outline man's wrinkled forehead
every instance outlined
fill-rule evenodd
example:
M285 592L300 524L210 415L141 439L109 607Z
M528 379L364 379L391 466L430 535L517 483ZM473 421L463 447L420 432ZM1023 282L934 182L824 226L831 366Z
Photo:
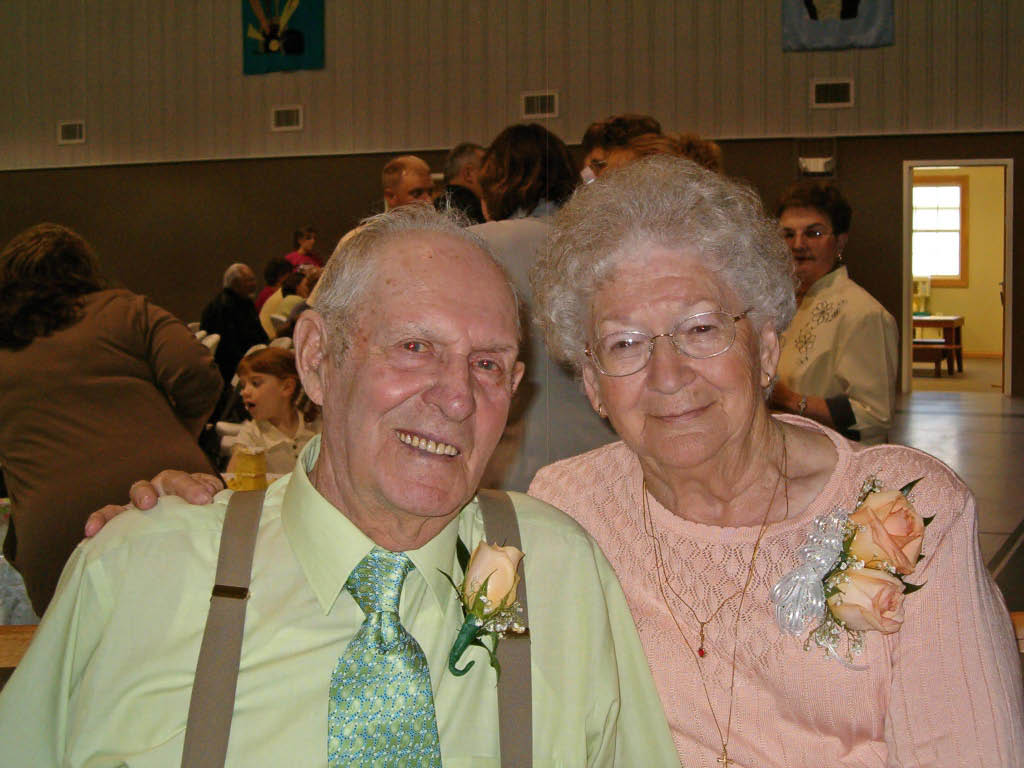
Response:
M379 305L383 293L398 294L430 291L422 275L428 271L443 278L443 286L436 290L436 301L440 304L450 302L449 291L459 295L479 294L488 291L492 292L493 300L489 306L499 324L506 318L514 327L517 345L521 339L521 331L517 296L504 270L487 251L471 240L442 232L425 231L397 232L381 241L375 249L375 278L371 292L380 292L368 302L367 309L372 313L374 304Z

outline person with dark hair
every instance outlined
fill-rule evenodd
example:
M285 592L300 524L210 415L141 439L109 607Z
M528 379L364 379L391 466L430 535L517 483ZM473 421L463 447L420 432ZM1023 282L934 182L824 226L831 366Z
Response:
M304 269L310 267L322 268L324 264L323 259L314 251L316 240L316 231L311 225L296 230L293 236L293 242L295 250L284 256L294 269Z
M97 502L136 477L175 461L190 471L209 472L210 466L196 440L218 397L222 383L211 354L181 322L143 296L105 287L95 254L87 242L70 229L50 223L36 225L13 238L0 253L0 462L12 501L11 523L4 545L4 556L22 573L34 610L41 615L51 599L65 561L81 538L81 526Z
M605 170L608 152L615 148L625 146L632 138L646 134L661 134L662 130L659 121L648 115L625 113L611 116L602 121L593 122L587 129L581 142L584 155L581 171L584 181L588 183L601 174Z
M478 224L484 221L481 205L482 192L478 178L485 149L479 145L468 142L459 144L451 150L446 158L444 168L445 191L435 200L435 208L440 211L451 210L459 211L471 224Z
M576 178L567 148L559 138L537 124L509 126L497 136L486 152L481 181L489 222L468 228L487 242L514 281L523 305L523 357L527 367L521 392L513 404L506 428L483 477L485 485L523 491L539 468L551 462L603 445L614 438L614 434L586 405L575 377L547 354L542 338L532 329L533 293L527 276L540 248L550 233L550 219L575 188Z
M876 300L849 277L844 258L853 211L836 185L812 180L796 184L785 193L776 208L782 235L792 253L797 281L798 310L783 340L776 381L771 399L772 408L810 418L835 429L848 438L870 444L884 442L893 420L898 352L898 329L894 317Z
M538 123L512 125L503 130L494 140L486 151L480 176L485 216L490 222L532 216L542 217L551 215L571 194L576 184L576 180L568 150L563 141Z
M285 279L294 269L290 261L285 257L273 257L266 264L263 274L265 285L258 295L255 301L256 309L260 310L271 295L278 290Z

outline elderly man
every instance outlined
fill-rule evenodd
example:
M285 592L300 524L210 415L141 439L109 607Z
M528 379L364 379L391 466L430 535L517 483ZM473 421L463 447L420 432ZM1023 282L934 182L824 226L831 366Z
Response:
M308 445L292 474L269 487L260 520L227 759L230 765L499 765L498 688L516 682L503 676L498 684L485 649L471 646L459 663L476 662L463 677L450 672L447 659L464 618L449 577L461 581L460 548L473 550L486 534L476 485L501 432L524 367L517 360L519 334L515 291L482 242L427 206L412 206L369 220L331 259L309 310L295 329L296 360L306 393L323 407L324 436ZM0 697L0 750L6 766L117 764L178 765L228 493L200 508L166 496L151 513L126 512L76 551L31 648ZM532 751L536 764L572 766L679 766L677 757L620 587L600 550L585 532L560 512L526 496L511 494L521 537L529 609ZM378 635L401 639L417 657L381 685L374 669L384 653L366 645L375 625ZM388 593L392 607L368 605Z
M228 267L223 276L223 288L202 311L200 323L201 328L211 334L219 334L221 338L215 353L215 361L225 382L231 382L239 362L251 346L267 342L268 338L261 325L253 299L257 286L257 280L251 268L243 263L235 263ZM214 413L221 411L219 405Z
M446 157L444 168L445 189L443 194L435 200L435 207L440 211L451 209L461 212L468 220L470 224L480 224L485 220L481 204L482 192L479 176L485 149L477 144L465 142L454 147Z
M425 161L415 155L403 155L390 160L385 166L382 172L382 186L387 211L414 202L431 202L433 187L429 167Z

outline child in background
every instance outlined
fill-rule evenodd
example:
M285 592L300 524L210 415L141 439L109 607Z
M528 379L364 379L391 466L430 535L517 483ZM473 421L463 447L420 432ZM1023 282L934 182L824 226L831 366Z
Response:
M307 401L304 409L299 406L304 399L292 350L270 347L251 353L243 358L238 367L237 373L242 384L242 400L252 420L245 422L237 436L235 448L262 449L267 457L267 473L280 474L291 472L300 451L310 439L321 430L318 408ZM228 464L227 472L235 472L237 452Z

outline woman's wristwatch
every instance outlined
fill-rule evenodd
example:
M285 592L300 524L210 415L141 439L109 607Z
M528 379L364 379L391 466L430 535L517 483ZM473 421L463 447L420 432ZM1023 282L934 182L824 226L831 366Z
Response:
M807 397L808 396L804 395L800 398L797 410L797 415L803 417L805 413L808 402Z

